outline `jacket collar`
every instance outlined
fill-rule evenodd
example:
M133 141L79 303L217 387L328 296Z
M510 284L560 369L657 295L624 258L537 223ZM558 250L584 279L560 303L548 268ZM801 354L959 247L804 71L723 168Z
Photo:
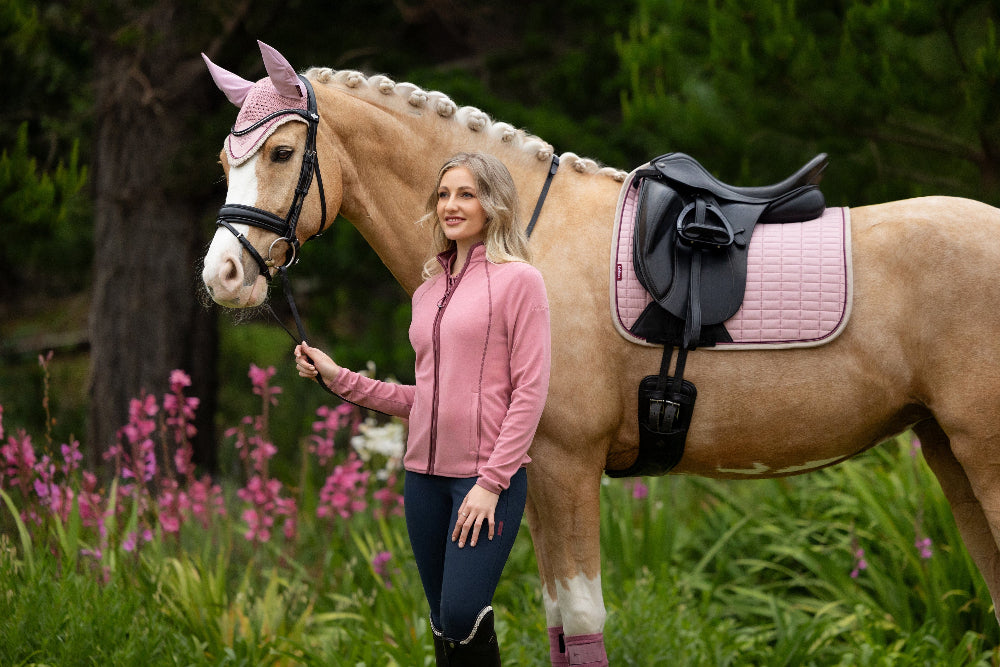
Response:
M469 249L469 254L463 271L472 263L486 260L486 250L484 242L478 242ZM449 275L452 262L457 253L457 249L453 247L437 255L438 262L440 263L444 271L445 275Z

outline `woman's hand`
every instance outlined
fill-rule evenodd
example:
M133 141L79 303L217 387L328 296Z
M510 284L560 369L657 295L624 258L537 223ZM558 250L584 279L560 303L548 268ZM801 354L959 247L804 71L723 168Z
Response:
M301 377L314 379L319 375L332 380L338 374L341 369L327 354L316 348L311 347L304 342L296 346L294 351L298 373Z
M495 510L499 495L492 492L478 485L474 485L465 498L459 510L459 515L451 537L453 542L457 540L460 548L464 547L471 528L471 535L470 546L475 547L484 521L488 522L488 539L492 540L494 536L494 526Z

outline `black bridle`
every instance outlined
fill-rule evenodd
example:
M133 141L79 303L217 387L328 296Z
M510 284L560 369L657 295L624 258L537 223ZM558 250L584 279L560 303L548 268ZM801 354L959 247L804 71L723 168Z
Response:
M271 256L276 244L283 241L287 244L284 262L277 268L284 278L285 268L297 263L300 244L297 237L297 226L302 207L315 175L321 207L321 220L319 230L312 238L319 235L326 228L327 216L325 196L317 155L317 134L319 118L314 90L309 80L300 75L299 79L304 85L307 95L307 109L285 109L274 112L245 129L230 131L235 136L246 135L272 120L283 115L293 114L301 116L309 124L299 178L291 205L284 219L268 211L256 207L238 204L227 204L220 209L216 224L230 231L255 261L268 282L273 278L270 269L276 267L276 260ZM264 229L278 235L268 249L267 258L262 257L245 236L233 227L233 223L244 224Z

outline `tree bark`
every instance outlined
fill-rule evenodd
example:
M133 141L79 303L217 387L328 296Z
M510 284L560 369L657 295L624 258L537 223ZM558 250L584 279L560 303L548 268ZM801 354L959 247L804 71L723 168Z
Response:
M198 263L206 243L204 203L179 191L184 181L176 166L186 143L185 128L209 103L197 79L181 80L195 72L197 55L179 49L183 27L167 3L159 3L129 25L146 33L142 38L129 40L107 37L95 43L96 124L93 161L95 263L93 271L93 299L90 320L91 351L89 437L90 456L98 457L115 442L117 430L127 423L129 400L147 392L160 399L167 389L170 371L182 368L194 381L187 395L201 398L195 450L196 461L213 470L216 464L216 450L212 419L215 411L217 342L216 313L201 306L197 297Z

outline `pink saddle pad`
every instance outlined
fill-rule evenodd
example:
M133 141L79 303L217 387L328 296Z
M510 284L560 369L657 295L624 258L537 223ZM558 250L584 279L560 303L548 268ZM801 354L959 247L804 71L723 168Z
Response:
M850 237L850 211L846 208L828 208L820 218L807 222L757 225L749 245L747 286L742 308L724 325L734 341L706 349L749 349L817 346L833 340L846 326L850 312L852 293ZM624 184L616 212L611 261L611 301L614 324L621 335L631 342L648 344L646 340L631 333L629 329L652 299L636 276L632 259L633 233L639 188L630 187L635 172Z

